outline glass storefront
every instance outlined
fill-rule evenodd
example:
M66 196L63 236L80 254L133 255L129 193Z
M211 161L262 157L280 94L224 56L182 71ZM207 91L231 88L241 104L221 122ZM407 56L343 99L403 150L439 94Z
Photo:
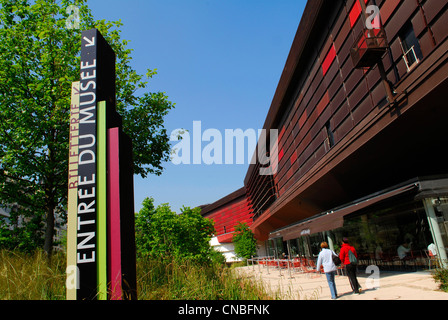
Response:
M280 259L284 258L285 255L288 255L288 250L286 242L283 241L282 238L277 238L275 239L269 240L266 245L267 251L267 256L272 257L276 259Z
M447 249L448 249L448 197L441 197L437 198L431 199L431 201L434 207L436 216L440 231L443 242L443 246Z
M438 247L448 250L448 197L431 199L438 231L431 222L425 206L425 200L415 200L411 198L405 198L397 199L345 216L343 228L299 237L284 243L282 238L270 240L270 247L274 247L277 252L276 257L280 257L279 250L285 250L285 245L290 258L302 257L311 258L316 258L320 251L320 245L323 240L327 242L339 253L342 240L345 237L349 238L350 242L356 249L362 266L377 265L385 269L401 270L406 271L416 270L428 267L430 245L435 243L434 233L439 231L439 238L442 245L438 244ZM446 255L441 257L446 259Z
M369 259L392 260L399 256L398 249L402 246L409 250L406 257L414 256L424 257L428 246L432 241L432 237L423 203L420 201L409 201L383 209L373 211L361 214L356 214L345 217L344 222L344 227L333 232L335 239L335 243L339 244L343 237L348 237L351 243L356 249L361 259Z
M310 258L317 257L321 249L320 244L324 241L326 241L322 233L317 233L319 234L314 234L310 236L306 236L291 240L288 240L289 254L291 258L302 257Z
M424 199L425 208L428 216L429 225L433 238L432 246L427 249L432 253L433 258L440 267L448 268L448 201L448 197L438 197L436 198Z

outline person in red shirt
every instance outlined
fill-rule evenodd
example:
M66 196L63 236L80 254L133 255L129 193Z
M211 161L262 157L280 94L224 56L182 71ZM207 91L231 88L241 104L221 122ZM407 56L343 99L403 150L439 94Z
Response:
M358 282L356 274L357 270L357 264L350 261L350 256L349 251L351 251L356 258L358 257L355 248L349 244L349 240L347 238L343 238L342 245L339 256L341 261L345 266L347 275L349 279L352 289L355 294L361 294L362 289Z

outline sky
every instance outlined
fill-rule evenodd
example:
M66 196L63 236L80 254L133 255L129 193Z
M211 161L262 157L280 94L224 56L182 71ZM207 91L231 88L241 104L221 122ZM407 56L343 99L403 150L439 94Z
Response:
M130 41L128 47L133 49L131 66L140 74L146 74L147 69L157 69L158 74L149 81L148 91L165 93L176 106L164 120L168 134L179 128L187 129L193 137L193 121L201 121L202 133L208 129L217 129L223 136L226 129L258 130L262 129L287 58L305 6L306 0L108 0L89 0L88 4L91 9L95 19L119 20L123 22L121 37ZM173 211L179 212L182 206L193 207L212 203L244 186L244 181L249 165L247 159L244 164L188 164L176 165L170 162L164 164L165 170L161 176L151 175L145 179L134 176L135 212L139 211L145 197L153 197L156 205L169 203ZM209 142L203 141L200 146L202 151Z

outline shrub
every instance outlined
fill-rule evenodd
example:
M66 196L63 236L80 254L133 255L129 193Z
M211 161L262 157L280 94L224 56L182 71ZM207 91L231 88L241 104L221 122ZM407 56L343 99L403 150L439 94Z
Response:
M143 203L143 207L136 216L136 240L137 252L139 257L149 257L152 259L159 259L171 261L173 258L178 262L185 260L189 260L204 263L210 262L212 249L209 243L214 232L214 227L212 221L201 216L199 207L193 209L186 207L181 208L182 213L179 215L172 211L168 204L160 205L155 209L152 198L146 198Z
M257 250L257 246L256 248L257 243L254 235L246 223L240 223L235 226L235 232L233 236L232 241L234 243L235 253L239 258L248 259L257 254Z
M440 284L439 288L443 291L448 292L448 269L438 269L434 272L433 276L436 282L437 282Z

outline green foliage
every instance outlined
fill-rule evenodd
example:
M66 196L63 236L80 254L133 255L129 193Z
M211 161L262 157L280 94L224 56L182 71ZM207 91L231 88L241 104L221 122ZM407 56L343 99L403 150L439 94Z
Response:
M200 263L210 261L212 252L209 244L214 230L213 222L202 217L199 208L192 209L187 207L182 207L180 216L172 211L167 203L154 208L154 200L151 198L146 198L143 202L143 207L136 216L136 243L138 256L143 257L150 257L156 259L182 261L187 260Z
M33 217L28 220L23 220L19 213L12 211L8 220L6 218L0 217L0 249L17 250L27 253L31 253L43 246L42 227L42 222L39 216Z
M433 274L435 281L439 283L440 289L441 290L445 292L448 292L448 269L439 268L441 269L436 269Z
M210 259L212 264L219 266L224 266L226 263L226 259L224 255L220 252L214 249L212 249L209 255Z
M235 226L235 232L233 236L232 242L234 243L235 253L240 258L248 259L256 255L257 251L257 242L252 231L250 229L246 223L240 223Z
M97 27L116 53L117 110L123 117L123 129L132 138L134 146L134 172L144 178L149 174L161 175L163 169L162 163L169 160L170 151L169 138L163 124L165 116L174 106L163 92L148 93L148 84L144 79L153 77L157 71L148 69L145 75L140 75L131 67L132 57L127 41L121 39L121 21L110 22L105 20L95 21L85 0L0 0L0 194L0 205L17 204L25 217L46 220L45 251L51 253L54 230L54 213L64 217L67 197L69 130L69 116L71 83L79 80L80 65L81 31ZM70 29L65 26L69 15L66 11L71 4L79 7L80 29Z

